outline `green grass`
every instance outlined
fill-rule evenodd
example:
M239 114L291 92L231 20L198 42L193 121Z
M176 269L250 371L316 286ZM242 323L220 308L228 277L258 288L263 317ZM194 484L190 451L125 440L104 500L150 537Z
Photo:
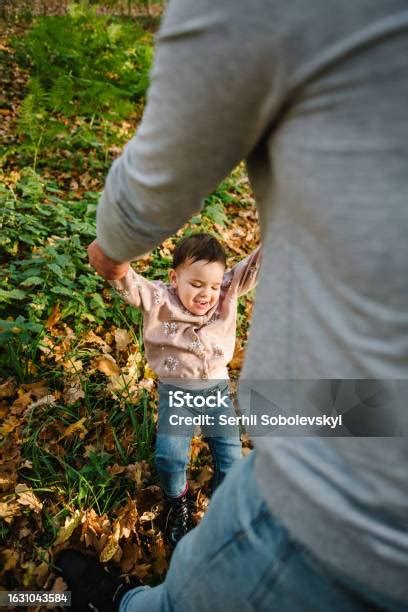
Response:
M15 43L15 58L31 72L17 123L19 134L13 146L0 152L3 159L0 191L0 384L11 378L15 384L15 392L0 398L0 409L4 408L4 422L11 416L16 400L28 392L29 386L41 380L55 401L17 412L20 425L0 440L0 452L16 451L16 477L4 491L6 501L15 499L14 484L26 482L44 505L38 515L25 506L10 524L0 517L0 538L6 548L14 548L16 530L29 524L33 538L23 546L26 563L39 562L54 545L63 522L77 510L93 510L99 515L114 516L117 509L142 488L158 482L152 461L155 430L155 389L143 389L135 402L129 382L113 393L109 389L109 378L94 368L94 359L108 347L122 373L132 352L142 355L134 383L146 382L141 311L126 305L88 265L86 247L95 236L95 211L104 175L119 146L129 139L133 124L123 125L132 95L132 122L140 116L152 53L152 36L130 22L98 18L83 9L66 19L46 18L37 20L26 37ZM243 167L239 167L206 199L204 209L171 239L173 243L190 232L208 231L222 238L235 222L229 212L253 207ZM160 246L152 251L148 269L141 267L147 278L166 280L172 256ZM127 351L117 354L112 335L116 328L127 329L131 341ZM238 302L238 334L245 341L248 327L246 308L248 296ZM64 397L69 379L81 386L83 396L70 404ZM9 577L8 586L34 585L29 570ZM138 485L126 467L151 465ZM103 97L97 95L107 72L117 75ZM45 67L43 54L51 51L56 55L51 68ZM64 436L68 428L82 419L85 428ZM207 460L206 452L195 457L194 467L201 468ZM94 60L102 46L105 50L93 79ZM92 190L80 185L84 175L96 181ZM91 330L100 342L86 340Z

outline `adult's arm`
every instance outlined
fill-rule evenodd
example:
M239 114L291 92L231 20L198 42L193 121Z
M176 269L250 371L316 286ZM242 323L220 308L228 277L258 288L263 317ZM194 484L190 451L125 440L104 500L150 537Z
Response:
M262 10L244 0L216 2L212 0L171 0L157 39L155 58L144 116L134 138L126 145L122 154L111 167L97 211L97 241L105 255L117 262L128 261L145 253L173 234L201 207L202 199L243 159L247 157L261 139L278 104L280 89L279 52L271 58L274 43L270 25L262 20Z

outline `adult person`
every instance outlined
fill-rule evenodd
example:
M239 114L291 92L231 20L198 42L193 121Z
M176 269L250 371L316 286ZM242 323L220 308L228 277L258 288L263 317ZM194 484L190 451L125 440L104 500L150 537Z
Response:
M201 199L241 160L245 159L259 210L264 256L243 375L246 379L408 379L408 206L408 10L404 0L315 0L311 2L274 0L171 1L160 29L147 104L140 128L110 170L97 215L97 241L90 249L90 261L106 279L120 278L122 263L143 254L175 232L200 206ZM267 437L256 438L256 451L234 469L217 492L202 523L178 543L164 584L154 588L131 590L121 598L120 612L252 610L317 611L408 610L408 444L403 438Z

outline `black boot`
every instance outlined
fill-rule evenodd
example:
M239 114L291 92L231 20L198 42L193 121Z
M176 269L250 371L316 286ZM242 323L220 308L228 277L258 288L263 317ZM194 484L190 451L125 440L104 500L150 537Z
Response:
M165 527L165 532L168 540L172 546L176 546L179 540L189 531L194 527L192 516L192 512L194 508L194 504L189 498L187 491L185 494L177 498L166 498L168 509Z
M71 609L76 612L88 612L92 610L96 612L118 612L121 598L127 591L141 585L137 578L132 577L130 583L119 578L118 572L114 573L93 558L72 549L66 549L57 555L55 562L57 572L63 579L71 593Z

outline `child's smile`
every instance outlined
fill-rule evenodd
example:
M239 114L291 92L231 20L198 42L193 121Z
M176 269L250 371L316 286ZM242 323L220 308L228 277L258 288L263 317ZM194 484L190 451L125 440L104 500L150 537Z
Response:
M193 314L204 315L218 302L220 293L221 284L223 279L225 268L221 262L209 262L205 260L200 260L193 262L189 260L175 270L170 270L169 274L172 285L176 290L179 298L185 308Z

